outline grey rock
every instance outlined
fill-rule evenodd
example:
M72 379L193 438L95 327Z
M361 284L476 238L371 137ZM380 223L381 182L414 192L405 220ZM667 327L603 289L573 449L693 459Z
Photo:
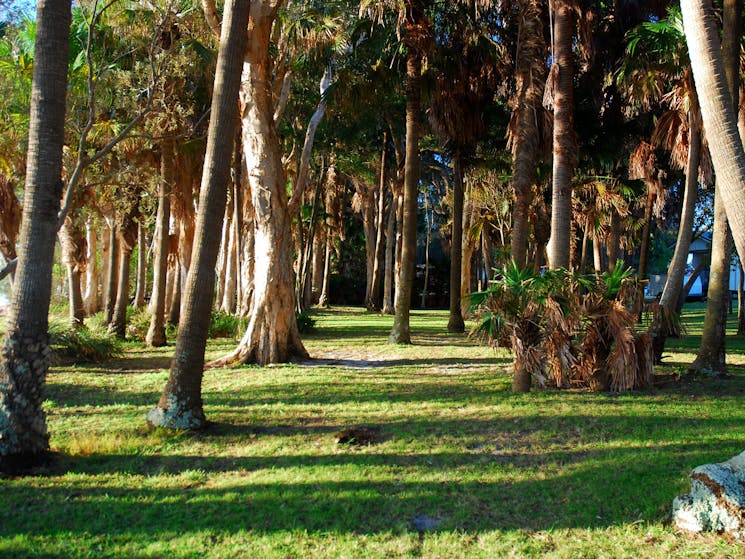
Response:
M691 492L675 498L673 502L673 521L681 529L696 532L708 531L725 532L740 540L745 540L745 451L727 461L719 464L709 464L697 467L691 473Z

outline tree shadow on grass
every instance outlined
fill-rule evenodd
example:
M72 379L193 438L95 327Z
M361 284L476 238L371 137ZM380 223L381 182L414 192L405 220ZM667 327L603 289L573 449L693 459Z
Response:
M94 535L148 534L213 531L234 532L245 530L267 533L298 530L313 533L342 533L371 534L408 531L410 518L423 514L443 520L440 529L474 533L495 530L575 528L603 528L640 521L658 521L667 517L672 497L681 490L681 468L711 459L714 449L708 445L682 444L659 449L634 447L587 452L568 451L540 453L503 460L481 453L413 454L340 453L329 455L264 456L226 458L184 455L158 456L98 455L65 459L64 465L77 474L69 481L52 480L35 490L10 484L3 488L6 506L0 509L0 535L8 535L6 515L24 514L25 524L17 533L44 535L75 533ZM143 476L141 488L121 487L120 475ZM117 477L91 480L84 475L109 472ZM283 469L293 470L287 478L276 477ZM646 484L645 479L654 482L654 489ZM409 472L417 467L417 478Z

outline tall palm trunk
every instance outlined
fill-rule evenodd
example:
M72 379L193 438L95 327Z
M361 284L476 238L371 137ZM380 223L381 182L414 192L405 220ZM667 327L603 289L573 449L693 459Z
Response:
M464 333L465 327L461 306L461 286L463 231L463 218L464 198L462 164L460 153L455 153L453 162L454 166L453 194L451 260L450 275L449 319L447 329L451 333Z
M725 208L721 193L721 184L715 186L714 219L710 275L706 311L700 347L696 358L689 368L690 371L712 370L722 373L727 373L725 345L727 318L731 296L729 284L731 257L731 237ZM732 98L733 109L738 113L739 89L739 68L742 0L725 0L723 15L723 39L722 47L727 79ZM739 126L741 139L743 139L743 128Z
M136 288L134 300L134 308L141 308L145 306L146 281L147 275L147 251L145 229L140 222L138 225L138 238L137 240L138 252L136 278Z
M219 236L214 234L219 228L224 212L229 181L232 149L226 149L220 139L232 136L237 124L237 101L240 84L240 71L246 46L249 9L250 2L233 0L226 3L219 50L207 145L196 225L193 264L190 268L184 294L184 304L175 353L172 363L169 378L158 404L147 415L148 422L153 425L176 429L195 429L204 426L205 422L201 392L205 350L215 281L215 267L219 245Z
M173 140L166 140L161 145L161 174L158 192L158 207L156 217L157 240L153 265L154 270L153 279L153 294L150 306L152 314L149 329L146 336L146 342L149 346L158 347L166 345L165 322L167 275L168 261L170 206L170 193L175 181L175 156Z
M422 52L415 43L418 37L410 37L408 45L406 87L406 149L403 203L403 230L401 260L398 285L395 296L394 322L389 338L389 343L411 344L410 323L410 309L415 273L416 247L417 204L419 176L419 146L420 124L419 120L421 89ZM422 6L407 6L407 32L416 35L415 28L422 25L423 11Z
M660 301L660 312L653 329L655 334L653 341L654 358L656 363L661 362L667 336L679 334L678 326L677 310L682 294L688 255L693 234L693 226L698 184L698 171L701 159L702 143L702 129L695 91L691 88L689 107L689 146L688 159L686 167L686 179L684 199L676 245Z
M247 330L234 352L212 363L217 366L235 362L265 364L285 362L294 357L307 357L307 352L302 344L295 316L294 278L292 268L291 217L286 190L279 143L273 119L274 110L270 84L269 49L272 25L281 3L264 1L251 2L251 16L252 26L246 60L244 64L241 95L243 103L242 124L243 143L254 214L254 280L252 305Z
M384 230L383 224L385 211L386 157L388 139L387 131L384 133L379 182L379 187L377 201L377 210L375 216L375 243L372 282L370 296L368 303L368 308L376 310L380 309L380 292L382 283L383 265L383 252Z
M0 375L0 470L11 470L31 465L42 460L49 448L45 414L42 407L49 354L48 314L51 295L53 262L62 187L61 177L71 13L70 0L40 0L37 4L37 24L22 227L20 237L16 278L2 351Z
M117 295L112 320L108 329L109 333L113 334L120 339L124 339L126 335L127 319L127 307L129 302L130 264L133 247L133 236L122 230L119 240L119 263Z
M697 91L704 94L699 96L702 116L713 162L736 248L741 260L745 259L745 153L738 134L736 118L730 92L727 86L716 18L710 0L680 0L689 54Z
M572 48L574 21L574 12L569 0L555 0L554 27L554 65L558 71L553 102L554 110L552 205L551 212L551 235L548 247L549 257L550 268L569 267L570 247L572 186L576 147L573 126L574 119L573 72L574 66Z
M86 285L84 297L84 303L87 314L90 315L95 314L100 309L100 271L97 257L98 253L97 246L97 232L91 219L88 219L86 223L86 241L87 247L86 258L87 262L86 273Z
M545 82L545 61L546 57L542 15L542 3L538 0L520 0L519 5L518 53L515 72L516 90L515 105L513 111L512 151L513 173L512 185L515 197L515 203L513 211L513 230L511 236L511 256L520 267L527 266L529 213L533 185L536 179L539 139L538 121Z
M118 244L118 238L116 232L115 218L110 219L110 226L108 230L109 236L109 251L107 255L107 272L105 280L106 281L104 297L104 321L107 325L111 323L116 299L118 270L117 268Z

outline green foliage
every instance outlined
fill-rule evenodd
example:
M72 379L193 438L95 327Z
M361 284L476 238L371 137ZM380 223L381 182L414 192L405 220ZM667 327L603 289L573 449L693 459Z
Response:
M69 324L58 321L52 321L49 326L50 342L54 355L57 359L79 363L100 363L122 355L122 343L114 337L106 334L104 329L72 328Z
M299 330L301 334L306 334L314 331L316 322L315 320L308 311L305 310L296 314L296 319Z
M587 386L593 389L623 391L650 385L652 372L650 336L635 334L635 313L629 308L635 304L640 294L640 284L633 276L633 270L619 261L613 271L597 275L582 275L561 269L536 273L531 268L521 269L513 262L504 268L491 283L488 290L471 295L472 310L481 318L474 332L496 345L512 348L515 358L514 364L515 374L530 374L541 388L550 380L556 387Z
M208 335L209 338L234 338L240 335L246 327L246 320L234 315L221 310L212 311Z

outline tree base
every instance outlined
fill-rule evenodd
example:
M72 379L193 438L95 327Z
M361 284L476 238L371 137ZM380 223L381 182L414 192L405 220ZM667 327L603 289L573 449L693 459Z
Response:
M191 409L183 407L174 399L170 399L167 408L156 406L147 413L147 423L152 427L169 429L174 430L193 431L203 429L207 423L206 418L202 409Z

